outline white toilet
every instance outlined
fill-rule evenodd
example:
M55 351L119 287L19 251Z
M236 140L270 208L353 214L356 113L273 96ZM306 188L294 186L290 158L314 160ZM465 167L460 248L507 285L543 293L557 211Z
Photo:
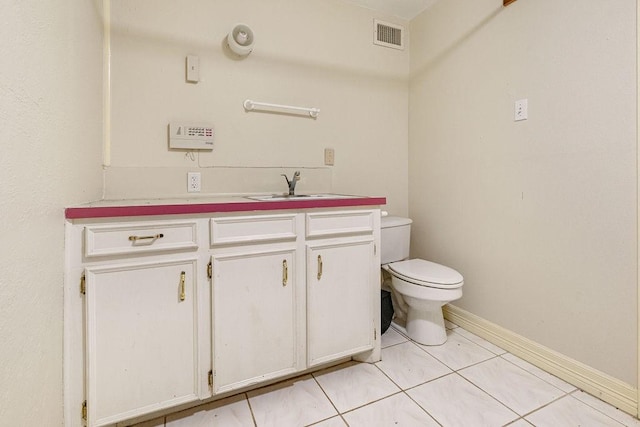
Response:
M451 268L420 259L409 259L410 235L411 219L391 216L381 217L381 267L391 275L391 290L393 295L394 309L397 319L405 318L407 335L413 340L423 345L440 345L446 342L447 338L442 311L442 306L462 297L463 276ZM398 321L398 325L402 330L402 325Z

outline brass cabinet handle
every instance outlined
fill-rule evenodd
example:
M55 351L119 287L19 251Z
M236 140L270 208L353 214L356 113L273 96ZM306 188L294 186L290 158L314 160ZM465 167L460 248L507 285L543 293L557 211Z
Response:
M323 264L322 260L321 255L318 255L317 261L318 265L318 268L317 279L320 280L322 276Z
M180 297L179 295L180 301L184 301L186 297L185 288L185 281L186 273L183 271L182 270L180 277Z
M135 242L139 240L148 240L152 239L154 240L159 239L164 237L164 234L160 233L159 234L147 236L134 236L136 235L129 236L128 240Z
M287 261L285 258L282 263L283 270L282 283L283 286L286 286L288 282L288 268Z

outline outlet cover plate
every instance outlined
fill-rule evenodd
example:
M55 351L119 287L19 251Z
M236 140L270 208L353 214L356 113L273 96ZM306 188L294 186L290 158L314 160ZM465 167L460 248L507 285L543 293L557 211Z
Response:
M332 148L325 148L324 151L324 164L326 165L333 166L335 162L335 150Z
M200 192L201 190L201 173L199 172L188 172L187 181L187 192L191 193L196 192Z

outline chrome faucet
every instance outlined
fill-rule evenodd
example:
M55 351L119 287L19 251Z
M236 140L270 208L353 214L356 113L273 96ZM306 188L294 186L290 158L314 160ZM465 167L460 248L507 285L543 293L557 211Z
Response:
M300 179L300 171L296 171L293 176L291 180L289 180L286 174L281 174L285 179L287 182L289 189L289 196L294 196L295 188L296 184Z

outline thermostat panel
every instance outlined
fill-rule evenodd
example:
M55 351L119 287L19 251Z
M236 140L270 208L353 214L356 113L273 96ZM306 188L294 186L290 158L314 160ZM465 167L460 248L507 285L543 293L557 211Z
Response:
M213 126L208 124L197 124L169 123L169 148L175 149L198 150L212 150L214 142L213 143L214 131Z

